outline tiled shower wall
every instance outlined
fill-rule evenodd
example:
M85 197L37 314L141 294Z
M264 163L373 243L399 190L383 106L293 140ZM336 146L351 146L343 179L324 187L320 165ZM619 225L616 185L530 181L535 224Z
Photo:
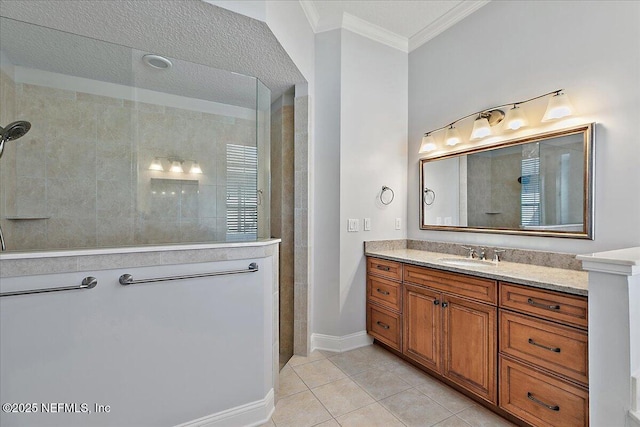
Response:
M9 144L0 164L2 181L0 187L2 225L9 250L22 250L99 247L210 241L224 241L226 230L226 144L256 146L256 121L177 108L13 82L8 74L2 73L2 123L27 119L32 125L31 131L23 138ZM204 174L188 174L192 162L182 164L186 173L168 173L169 162L163 159L164 172L147 170L154 157L176 157L198 161Z
M522 156L519 152L507 155L492 157L486 157L479 155L473 155L467 156L468 220L468 225L476 227L496 227L519 228L520 222L520 192L521 188L517 178L521 176L520 164Z
M293 354L294 346L294 116L293 105L283 105L272 111L271 120L271 193L271 228L272 236L281 238L280 249L280 267L279 306L280 330L279 334L280 346L280 362L281 366L289 360Z

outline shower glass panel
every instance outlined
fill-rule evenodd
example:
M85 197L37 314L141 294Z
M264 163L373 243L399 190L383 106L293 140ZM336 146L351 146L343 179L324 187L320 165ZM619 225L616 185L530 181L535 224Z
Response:
M247 241L269 236L268 223L268 158L262 154L268 150L270 91L255 78L169 57L167 62L144 56L152 53L0 17L0 126L19 120L30 121L30 132L18 140L7 142L0 163L0 221L8 251L133 246L153 244Z

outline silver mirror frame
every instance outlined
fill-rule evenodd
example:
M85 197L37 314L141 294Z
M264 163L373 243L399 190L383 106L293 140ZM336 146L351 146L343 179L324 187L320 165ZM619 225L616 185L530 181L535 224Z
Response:
M420 230L443 231L470 232L548 237L555 237L594 240L594 198L595 194L594 187L595 170L594 166L595 148L595 122L581 125L504 141L493 145L474 148L467 150L448 153L438 156L420 159L419 163L420 185L419 198L420 214ZM439 225L424 225L425 213L422 190L424 186L424 164L432 161L445 159L512 146L541 141L547 139L565 136L573 134L583 134L584 169L583 189L584 193L584 205L583 228L581 232L569 231L529 230L520 229Z

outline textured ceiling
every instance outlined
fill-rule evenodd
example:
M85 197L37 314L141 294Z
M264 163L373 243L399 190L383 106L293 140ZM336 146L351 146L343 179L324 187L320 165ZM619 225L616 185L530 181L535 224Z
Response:
M14 47L5 49L7 56L18 65L30 66L47 70L113 82L121 82L133 78L123 74L119 68L125 65L125 70L132 71L138 87L145 83L151 89L164 85L171 93L200 94L198 98L211 97L218 89L225 91L239 76L229 77L197 64L256 77L272 90L272 100L297 83L304 82L304 78L269 29L266 24L198 0L112 0L90 1L65 0L47 1L23 0L0 0L0 15L6 17L95 39L89 40L69 37L59 34L49 39L44 29L21 41L19 32L14 38L2 27L2 51L8 44L6 36ZM135 56L150 52L174 58L173 77L158 73L140 80L143 71ZM247 101L241 97L229 103L237 105ZM141 52L128 51L121 46L132 47ZM97 42L101 40L120 45L114 46ZM12 28L3 21L0 26Z
M342 14L346 13L388 30L405 38L409 38L435 22L442 16L463 2L459 0L431 0L427 1L387 0L369 1L311 0L318 13L320 26L331 26L333 22L339 22L342 18Z
M245 76L169 57L173 65L170 70L157 70L145 65L142 60L143 55L147 53L126 47L39 26L5 18L0 18L0 49L11 64L73 76L151 90L248 108L256 108L256 83L255 78Z

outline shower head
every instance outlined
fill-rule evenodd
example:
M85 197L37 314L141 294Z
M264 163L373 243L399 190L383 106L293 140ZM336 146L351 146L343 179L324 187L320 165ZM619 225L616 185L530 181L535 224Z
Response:
M0 156L1 158L4 148L4 144L6 141L10 141L18 139L25 135L29 131L31 127L30 122L26 121L17 121L11 123L4 128L0 127Z
M5 128L0 127L0 131L1 137L4 141L9 141L17 139L23 136L30 130L31 126L30 122L24 121L17 121L11 123Z

